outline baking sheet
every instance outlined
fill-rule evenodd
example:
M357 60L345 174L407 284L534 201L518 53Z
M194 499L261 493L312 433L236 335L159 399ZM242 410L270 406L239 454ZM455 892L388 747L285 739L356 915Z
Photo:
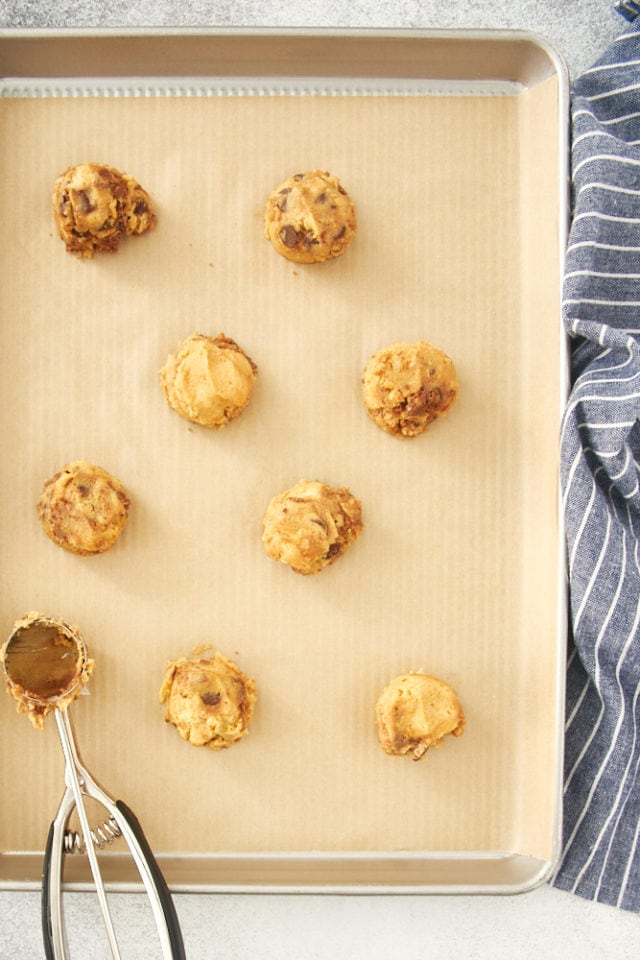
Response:
M380 78L380 94L341 81L320 95L294 79L283 92L216 80L216 91L173 81L168 95L113 95L79 80L62 96L39 85L0 98L4 230L0 238L2 325L0 363L2 622L8 635L14 618L33 608L78 624L97 663L89 694L72 707L83 759L103 785L135 810L174 887L370 886L434 888L448 882L482 888L529 885L553 861L558 819L562 583L558 565L557 434L563 386L559 324L562 78L553 70L538 83L511 82L495 96L467 81L464 89L415 93ZM217 647L257 681L258 701L249 737L219 754L189 747L164 720L157 696L166 662L205 642ZM41 846L62 789L62 759L53 726L37 735L6 698L1 705L3 788L0 841L6 884L37 881ZM69 163L107 162L137 177L157 204L158 228L109 255L82 262L67 254L54 229L49 200L55 178ZM367 357L387 342L430 339L454 358L462 387L456 407L422 437L404 443L379 431L364 414L358 388ZM260 544L261 518L270 497L304 477L347 487L362 501L365 531L343 559L316 577L301 577L267 559ZM317 166L336 172L356 203L359 232L350 250L336 261L310 267L281 260L262 237L262 212L269 189L292 173ZM253 400L240 419L218 433L187 424L165 405L157 374L167 355L187 334L223 332L237 340L260 368ZM115 548L99 558L77 558L54 547L39 527L34 505L44 480L73 458L97 462L122 480L132 499L129 527ZM452 682L464 704L468 729L419 764L386 757L376 744L373 708L379 691L394 674L422 668ZM116 883L129 877L117 854L109 865Z

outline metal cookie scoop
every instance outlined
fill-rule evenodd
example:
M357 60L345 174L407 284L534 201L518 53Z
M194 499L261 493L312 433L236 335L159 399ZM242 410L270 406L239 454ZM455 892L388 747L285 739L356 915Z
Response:
M29 614L16 622L13 632L0 651L5 674L7 691L17 703L18 712L27 714L36 728L41 728L48 713L54 712L65 761L65 790L56 816L49 830L43 866L42 897L42 930L47 960L65 960L68 956L62 906L62 883L64 856L67 852L85 852L88 857L112 957L117 960L121 957L95 849L121 836L127 842L150 901L165 960L184 960L185 954L182 936L174 904L163 876L136 817L122 801L115 801L101 789L80 761L67 709L87 682L93 670L93 661L89 658L84 640L76 630L61 620L36 614ZM108 812L108 819L99 828L91 829L84 803L84 796L96 801ZM73 833L67 827L74 808L80 823L80 833Z

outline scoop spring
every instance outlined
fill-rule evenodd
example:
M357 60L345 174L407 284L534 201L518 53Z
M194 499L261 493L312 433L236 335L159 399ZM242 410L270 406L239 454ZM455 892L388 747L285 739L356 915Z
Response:
M90 835L94 845L98 849L103 849L122 836L122 832L119 826L113 817L110 818L90 831ZM82 836L80 832L71 830L66 830L63 838L64 852L70 854L84 854L87 850Z

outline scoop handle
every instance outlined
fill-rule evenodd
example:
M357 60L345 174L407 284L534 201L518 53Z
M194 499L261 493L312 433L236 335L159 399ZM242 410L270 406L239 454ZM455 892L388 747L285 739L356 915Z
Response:
M119 800L114 803L121 817L125 821L134 837L145 868L148 873L150 882L155 893L164 919L170 947L172 960L186 960L186 956L182 934L175 906L166 882L140 824L136 816L123 801ZM132 849L134 856L136 851ZM139 863L139 869L143 866Z
M52 856L55 833L55 822L52 822L49 831L46 843L43 862L41 894L41 916L43 943L46 960L57 960L54 947L52 923L51 884L50 880L52 865Z
M174 903L163 875L136 816L123 801L116 801L115 806L121 819L121 826L126 825L135 842L130 847L142 875L159 926L162 918L165 930L159 930L163 944L163 955L169 960L187 960L182 934ZM65 960L67 955L63 929L61 892L62 876L62 848L58 838L59 827L58 818L50 824L43 860L41 895L41 917L44 952L46 960ZM66 808L63 812L65 823L68 816Z

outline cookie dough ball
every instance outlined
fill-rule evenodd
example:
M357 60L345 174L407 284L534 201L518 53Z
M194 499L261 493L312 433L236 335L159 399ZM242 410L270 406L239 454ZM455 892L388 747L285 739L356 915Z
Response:
M440 746L444 737L450 734L455 737L461 736L464 730L465 719L462 707L454 690L444 681L420 672L400 675L385 687L376 703L376 714L379 744L386 755L405 756L417 761L425 756L429 748Z
M307 173L296 174L274 189L268 199L265 212L265 235L279 254L288 259L300 263L311 263L324 261L341 255L352 241L356 228L355 206L336 177L325 171L315 170Z
M38 515L44 530L53 542L68 551L80 555L100 554L111 548L121 534L127 522L130 501L121 483L102 468L83 461L75 461L67 465L45 483L37 505Z
M360 534L363 528L360 502L345 488L335 488L318 481L302 480L289 489L274 497L267 508L263 521L263 545L268 556L289 565L293 570L304 575L317 573L337 560Z
M160 702L165 704L165 720L175 726L182 737L194 746L205 746L216 751L230 747L246 735L256 699L255 682L244 674L236 665L221 654L217 653L213 658L181 658L168 664L159 696Z
M64 241L67 250L81 258L92 258L95 252L115 252L121 239L132 235L141 234L155 226L156 218L148 193L130 176L108 165L93 163L83 163L66 169L56 180L53 195L53 213L60 237Z
M224 426L239 415L249 403L257 373L257 367L235 341L221 334L214 338L202 334L195 334L182 341L160 371L161 384L169 405L185 419L208 428L216 429Z
M451 407L458 394L458 381L455 367L452 361L444 352L427 342L422 340L412 344L401 342L385 347L372 356L366 365L362 377L362 393L365 406L370 418L384 431L400 437L413 437L423 432L427 426Z

